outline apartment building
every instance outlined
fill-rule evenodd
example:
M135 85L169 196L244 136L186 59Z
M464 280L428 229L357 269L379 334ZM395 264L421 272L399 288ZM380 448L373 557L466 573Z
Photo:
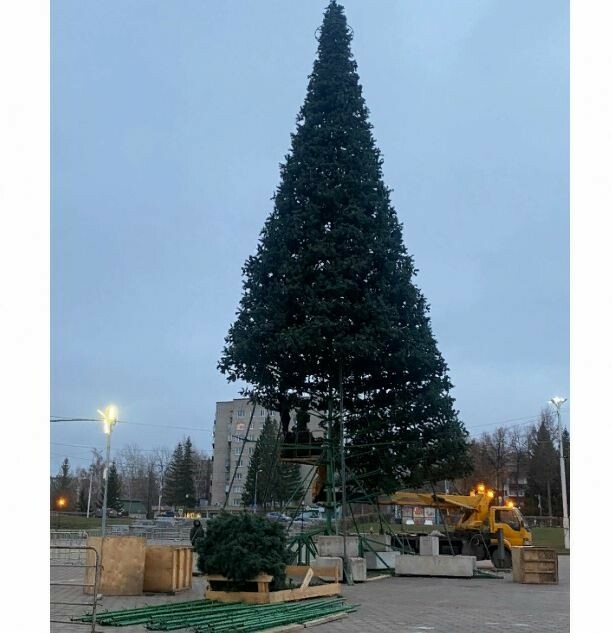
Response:
M526 476L518 476L515 474L511 474L503 484L503 492L504 498L511 498L517 501L521 504L524 502L525 493L527 485L527 480Z
M211 507L218 508L225 504L226 494L229 493L227 508L236 509L242 506L242 495L247 478L250 461L255 448L255 444L262 430L267 416L273 419L280 425L280 417L277 411L270 411L257 404L253 405L245 398L228 401L217 402L215 416L213 434L213 461L211 491ZM303 481L313 469L309 466L301 466ZM311 430L318 429L318 420L311 416L309 426ZM304 500L307 505L313 500L309 489ZM292 425L294 420L294 415L292 415Z

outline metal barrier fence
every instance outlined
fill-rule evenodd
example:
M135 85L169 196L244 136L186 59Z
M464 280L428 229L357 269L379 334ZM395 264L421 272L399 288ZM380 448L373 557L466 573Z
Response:
M547 516L524 516L525 520L530 527L562 527L563 525L561 517Z
M51 633L67 633L71 631L83 631L83 626L89 626L91 631L95 632L95 615L99 593L98 586L100 575L99 556L95 548L88 545L88 536L101 536L101 530L50 530L50 611ZM191 545L189 538L190 525L183 526L163 527L137 524L128 526L124 525L110 526L106 532L107 537L120 536L144 536L150 544ZM71 618L87 614L94 613L92 623L73 622Z
M50 632L67 633L71 631L83 631L83 626L88 627L92 633L96 632L96 617L100 572L99 557L95 548L84 545L64 545L50 544ZM72 621L73 618L85 615L92 614L92 621L85 623Z
M190 545L189 533L190 527L170 528L127 526L111 526L106 532L106 536L142 536L146 537L147 541L177 544ZM93 536L101 536L101 529L87 530L86 535ZM128 531L122 528L129 527Z
M106 536L145 536L149 541L162 542L170 542L174 544L181 544L190 545L189 533L191 526L172 527L144 526L137 525L120 525L107 527ZM91 529L89 530L76 530L72 531L64 530L51 530L50 535L50 545L69 545L71 546L86 545L88 536L101 536L101 529Z

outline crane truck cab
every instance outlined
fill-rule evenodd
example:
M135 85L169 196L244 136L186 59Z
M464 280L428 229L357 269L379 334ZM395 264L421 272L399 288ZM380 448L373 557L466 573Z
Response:
M445 536L440 538L440 554L474 555L478 560L489 559L498 567L511 567L511 547L532 545L532 536L520 511L510 503L503 506L493 506L494 492L481 484L468 495L461 495L437 493L418 493L406 491L399 491L389 497L380 500L380 503L408 506L434 507L447 515L460 513L460 517L449 524L444 518ZM416 533L401 537L408 548L418 552L420 534ZM503 537L501 545L499 541L500 529Z

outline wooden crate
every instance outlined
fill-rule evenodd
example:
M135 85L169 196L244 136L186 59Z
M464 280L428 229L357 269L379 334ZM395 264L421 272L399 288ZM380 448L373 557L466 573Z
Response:
M135 595L142 595L145 561L146 538L142 536L106 536L104 540L102 567L99 592L106 596ZM84 585L90 585L85 587L85 593L93 593L93 587L95 572L95 556L93 551L87 550L87 563ZM88 537L87 545L93 547L99 555L102 537Z
M190 589L192 585L193 552L191 547L163 546L146 546L143 588L144 592L157 592L170 593Z
M336 567L287 566L286 571L287 577L302 580L299 588L274 591L270 591L269 586L273 576L265 574L260 574L251 580L258 590L254 591L224 591L207 589L205 596L207 599L224 602L241 602L257 604L271 604L299 600L316 597L332 596L342 594ZM335 582L330 582L322 585L310 586L310 582L314 576L331 576L335 578ZM228 582L224 576L218 575L207 575L207 581Z
M511 548L512 556L513 580L524 584L558 584L558 560L556 551L551 548L526 546L524 547L515 547Z

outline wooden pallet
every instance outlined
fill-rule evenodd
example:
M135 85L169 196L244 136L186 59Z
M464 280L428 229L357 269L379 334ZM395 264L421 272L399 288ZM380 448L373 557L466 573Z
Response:
M190 589L192 585L193 552L191 547L161 546L146 546L143 588L144 593L166 593L173 594L179 591Z
M256 591L225 591L208 589L205 596L207 599L224 602L241 602L257 604L271 604L299 600L316 597L332 596L341 594L341 588L339 580L337 567L317 567L302 565L298 566L287 566L286 573L288 578L302 580L299 588L274 591L270 591L270 584L273 577L267 574L259 574L250 581L256 587ZM316 576L333 577L334 581L322 585L310 586L311 579ZM208 575L206 580L218 583L229 582L227 578L221 575Z
M513 580L524 584L558 584L558 560L556 551L550 548L526 546L524 547L512 547L512 554Z

